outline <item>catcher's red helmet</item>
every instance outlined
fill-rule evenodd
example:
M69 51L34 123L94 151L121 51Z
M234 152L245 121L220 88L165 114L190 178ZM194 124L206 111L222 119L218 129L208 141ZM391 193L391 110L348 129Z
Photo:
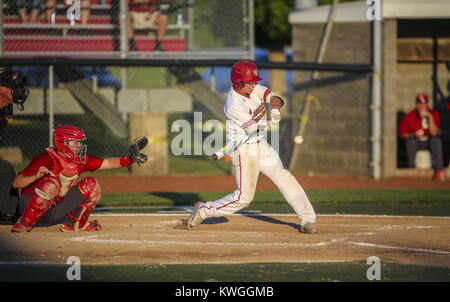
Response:
M259 75L257 66L251 62L247 61L237 61L233 66L231 72L231 80L234 88L239 89L243 87L243 83L255 83L263 80Z
M70 125L58 125L54 131L53 136L53 143L54 147L72 161L72 162L80 164L85 164L86 162L87 145L86 143L87 139L86 135L82 129L78 127ZM70 144L70 141L78 142L78 144Z

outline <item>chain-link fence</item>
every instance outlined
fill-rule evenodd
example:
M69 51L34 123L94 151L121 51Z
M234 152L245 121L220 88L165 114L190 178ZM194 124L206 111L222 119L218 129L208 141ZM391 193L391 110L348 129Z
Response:
M38 0L29 1L2 0L0 3L3 8L0 25L3 32L0 48L1 56L24 56L117 57L186 58L201 57L226 58L249 57L254 47L251 31L253 19L253 0L236 0L220 1L198 0Z
M77 0L0 0L0 57L26 59L37 57L55 58L142 59L155 59L162 61L185 59L250 59L253 53L253 0L209 1L205 0ZM88 132L90 154L101 157L118 156L126 153L131 138L129 114L136 112L164 112L171 120L184 114L183 119L190 120L193 111L205 109L205 102L212 97L218 102L220 97L214 90L209 95L200 92L209 90L210 84L204 81L211 78L201 74L206 70L183 67L174 68L167 65L143 68L129 63L126 67L90 64L81 66L69 63L65 65L33 64L29 66L20 61L13 69L23 71L31 80L31 93L24 112L15 111L14 118L2 135L2 144L21 154L13 161L19 169L41 150L51 144L51 131L56 125L64 123L77 124ZM214 106L212 110L217 115L219 106Z
M24 111L15 111L14 117L2 135L2 146L17 148L21 155L21 160L14 163L19 170L33 157L51 144L52 129L58 124L73 124L84 129L88 137L88 153L93 156L105 158L127 155L130 141L140 133L133 124L133 117L137 114L148 114L146 124L141 126L150 138L149 155L153 156L158 143L163 142L165 157L159 161L166 161L168 168L161 174L194 173L232 173L231 165L224 161L213 161L204 148L205 143L214 140L210 135L219 135L212 147L218 149L225 140L226 132L223 104L226 92L230 87L229 74L233 61L205 63L204 67L188 66L193 62L176 63L166 66L96 66L62 63L53 65L15 66L14 69L22 71L30 78L32 87ZM310 71L293 70L286 66L276 72L284 71L284 79L287 83L285 91L276 91L288 100L288 105L283 112L283 122L276 134L279 139L275 144L287 168L294 145L293 138L300 122L308 120L305 141L300 152L301 169L320 171L334 166L328 162L343 160L349 161L361 156L361 163L348 166L361 175L368 166L369 140L370 72L366 70L350 72L322 71L314 84L309 80ZM260 73L264 80L261 84L271 87L273 67L260 62ZM211 86L211 69L216 69L215 87ZM302 116L302 108L309 101L312 109ZM112 173L129 173L134 171L120 168ZM335 154L339 159L327 159L326 152ZM188 132L187 140L179 140L181 133ZM166 116L165 120L156 120L158 113ZM305 98L311 87L315 87L309 98ZM345 99L336 98L337 95L346 95ZM342 157L343 153L349 154L349 158ZM174 152L174 147L184 152ZM273 143L271 134L267 139ZM339 137L342 132L346 139ZM309 158L304 163L301 158Z
M220 65L219 60L251 59L255 55L253 36L253 0L210 1L206 0L56 0L12 1L3 0L0 18L3 33L0 48L2 58L19 58L14 68L23 72L30 78L32 87L25 111L17 112L2 138L4 145L17 148L21 153L21 161L15 165L24 165L41 150L51 144L52 129L59 124L76 124L88 133L90 155L101 157L120 156L127 153L129 142L140 132L135 129L144 128L155 141L163 141L168 155L155 159L159 162L168 162L169 169L155 168L163 173L190 173L204 169L204 173L231 173L231 166L221 162L213 162L198 144L207 139L212 127L209 121L218 121L220 132L224 132L223 100L229 87L229 74L232 61ZM305 99L305 92L312 87L307 77L308 71L292 71L289 66L280 67L286 75L275 75L273 65L261 70L264 80L261 84L271 87L275 78L286 77L286 88L272 88L290 101L280 132L280 154L287 167L293 150L292 133L305 118L311 116L305 144L314 143L317 148L324 148L316 122L323 119L324 112L336 110L335 91L354 91L347 108L349 113L358 111L364 119L370 100L370 71L338 73L330 67L313 86L315 92ZM189 125L189 140L181 143L191 156L176 156L170 149L176 134L177 125ZM84 62L68 62L55 64L50 61L27 65L24 60L34 57L86 58ZM160 124L144 124L136 127L137 113L156 113L145 120L158 120ZM325 108L317 116L314 110L302 116L301 109L304 103ZM336 123L348 121L352 116L340 112ZM368 138L362 131L370 126L358 126L362 141ZM110 60L111 64L98 64L93 60ZM121 65L113 60L137 60ZM158 112L168 117L159 121ZM203 65L195 65L199 58L204 61ZM366 147L356 152L368 152ZM151 148L158 148L150 142ZM147 129L159 130L154 133Z
M2 137L2 146L18 147L22 155L23 161L15 164L23 165L45 148L52 144L52 129L59 124L71 124L76 125L84 129L88 136L89 146L88 153L101 158L122 156L128 153L129 144L131 140L130 133L129 115L134 112L160 112L170 115L184 114L193 112L193 97L185 91L176 87L177 77L166 68L158 67L145 68L139 67L120 68L108 66L100 67L84 66L20 66L13 69L23 71L30 79L32 88L26 103L24 111L15 110L14 118L10 121L10 125L4 130Z
M337 72L321 71L315 80L311 80L311 72L303 71L294 71L294 92L291 104L290 114L293 118L290 124L290 131L285 132L281 140L285 145L281 154L283 158L288 159L292 157L293 150L297 147L296 162L290 162L290 168L303 173L361 175L359 176L370 175L371 133L372 126L371 119L371 73L361 72ZM288 137L294 136L301 131L305 141L302 145L293 146Z

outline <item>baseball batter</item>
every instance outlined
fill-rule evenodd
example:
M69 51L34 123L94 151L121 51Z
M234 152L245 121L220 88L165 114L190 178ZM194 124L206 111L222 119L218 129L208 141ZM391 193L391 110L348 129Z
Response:
M267 87L255 84L263 79L259 76L257 66L248 61L239 61L232 66L231 75L232 86L229 91L225 101L224 109L227 122L227 145L234 141L243 141L246 143L238 144L230 156L234 168L237 188L235 192L215 201L197 202L192 213L187 222L187 228L193 230L205 219L212 217L219 217L232 214L249 205L254 197L258 176L261 171L274 182L300 219L300 232L310 234L317 233L315 212L306 194L301 186L290 172L284 168L278 154L267 142L261 129L265 129L267 125L265 103L270 104L270 123L277 124L281 119L280 110L284 107L285 103L284 99L270 91ZM248 139L244 139L247 135Z

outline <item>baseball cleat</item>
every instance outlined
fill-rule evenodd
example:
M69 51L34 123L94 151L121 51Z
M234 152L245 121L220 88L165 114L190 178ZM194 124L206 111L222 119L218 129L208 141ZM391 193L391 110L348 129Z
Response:
M305 225L301 226L300 227L300 231L301 233L310 234L314 234L318 233L318 231L316 227L315 223L306 223Z
M204 220L201 216L199 212L199 209L202 203L203 202L197 202L195 205L195 206L192 213L187 222L187 227L189 230L193 230Z
M81 231L99 231L101 230L101 226L97 220L92 220L94 221L88 221L85 226L80 229L76 229L72 226L67 226L69 225L64 224L60 227L60 231L62 232Z
M14 224L11 230L12 233L19 233L30 232L32 228L24 224L20 223L15 223L17 224Z

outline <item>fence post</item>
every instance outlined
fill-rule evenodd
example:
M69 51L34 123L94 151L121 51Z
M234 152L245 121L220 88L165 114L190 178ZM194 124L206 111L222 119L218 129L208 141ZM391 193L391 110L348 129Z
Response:
M92 89L94 93L98 93L98 80L97 69L94 65L93 69L92 82Z
M3 15L3 0L0 0L0 57L3 57L4 55L4 34L3 24L4 20Z
M53 96L54 76L54 67L53 65L49 65L49 107L48 105L49 111L49 146L53 145L52 144L52 140L54 125L54 109L53 104L54 104L53 100Z
M187 50L189 51L193 50L194 46L194 0L188 0L188 5L187 12L188 18L187 16L189 26L187 38Z
M216 82L215 69L213 65L211 68L211 84L210 82L211 87L211 91L215 92L216 90Z
M120 57L123 58L127 58L128 56L128 31L127 33L128 25L128 1L126 0L120 0L120 10L119 17L120 39Z
M248 0L248 6L249 12L248 10L249 24L249 37L248 35L249 41L249 49L248 47L249 55L249 59L252 60L254 59L255 38L254 19L254 1L252 0Z
M128 41L128 0L120 0L120 13L119 17L120 35L120 57L123 59L128 57L128 47L129 49ZM120 104L118 110L122 109L122 119L126 121L126 112L124 104L126 104L127 94L127 67L121 67L121 73L122 91L120 101L122 108L120 108Z
M373 44L372 57L373 55L372 87L371 104L370 108L372 117L371 130L372 158L371 160L372 176L375 180L381 178L381 50L382 52L381 43L381 20L373 20L372 28Z

